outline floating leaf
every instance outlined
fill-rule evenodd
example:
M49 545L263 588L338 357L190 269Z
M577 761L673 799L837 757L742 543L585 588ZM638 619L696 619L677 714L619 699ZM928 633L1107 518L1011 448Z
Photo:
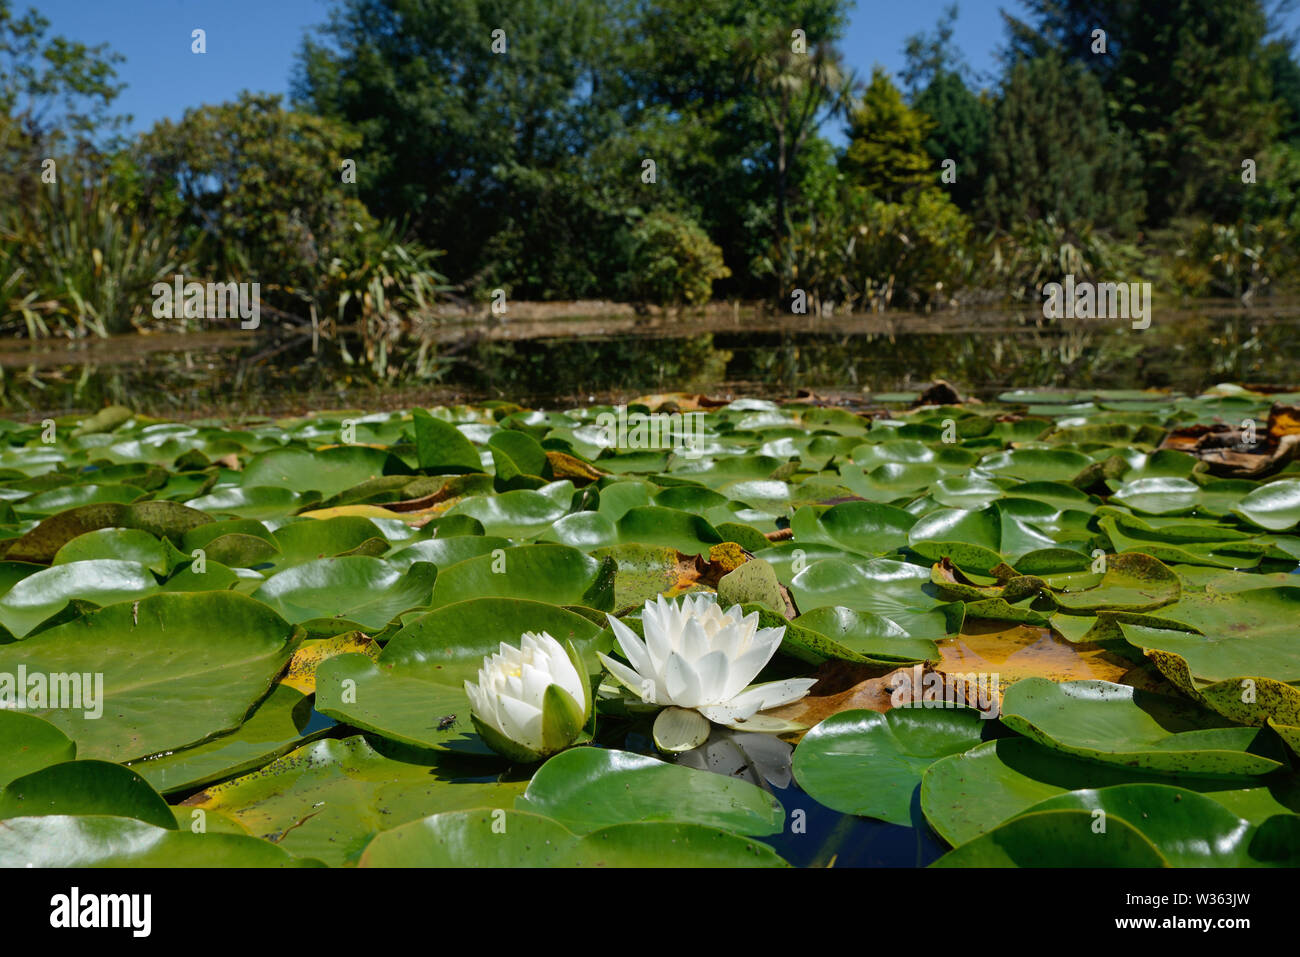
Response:
M28 709L56 726L76 742L78 757L121 761L188 745L235 727L265 693L290 656L293 637L290 625L265 605L229 591L155 595L136 602L119 603L45 631L18 644L0 645L0 675L28 675ZM42 675L48 688L39 708L32 699L31 676ZM52 707L71 695L79 707Z
M554 820L577 833L586 833L616 824L651 821L697 824L758 836L779 832L785 817L779 801L752 784L626 752L591 748L574 748L550 758L534 776L523 796L514 803L517 810L534 812Z
M442 813L379 834L367 847L359 863L363 867L778 867L785 864L767 845L725 831L693 824L667 823L627 823L604 828L579 836L549 818L521 811L472 810Z
M895 708L884 714L874 711L844 711L818 724L803 737L794 754L794 773L801 787L820 803L842 812L872 817L904 826L916 825L916 795L925 769L940 757L965 751L979 743L989 724L974 709Z

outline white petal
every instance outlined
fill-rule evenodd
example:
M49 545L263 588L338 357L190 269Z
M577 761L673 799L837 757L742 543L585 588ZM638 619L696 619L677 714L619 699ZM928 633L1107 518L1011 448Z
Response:
M719 701L727 701L741 692L752 683L771 658L771 652L760 647L750 649L731 662L728 673L727 682Z
M772 682L752 686L734 697L728 702L729 706L747 710L752 704L755 711L767 710L797 701L806 695L817 679L811 678L793 678L782 681Z
M527 663L523 668L521 677L522 689L521 699L541 710L545 691L553 682L550 674L546 671Z
M566 652L561 648L560 653L564 660L555 666L552 677L555 682L578 703L585 713L589 704L590 686L587 676L575 669Z
M500 714L502 723L501 731L513 740L535 751L542 750L542 711L525 702L509 697L501 697L499 701L501 710Z
M651 699L645 703L661 704L667 702L659 699L658 692L658 687L654 680L643 676L630 668L603 654L598 654L602 664L608 669L611 674L635 695L644 699L644 691L648 689L651 693Z
M734 723L728 726L741 731L769 734L781 734L806 730L806 725L774 717L770 715L759 713L748 718L743 721Z
M704 656L694 663L694 669L700 688L700 703L719 703L727 701L724 690L728 680L728 659L722 651L714 651Z
M681 639L677 647L678 652L689 662L694 664L710 652L712 644L705 630L704 624L697 618L692 618L685 622L682 633Z
M664 671L665 690L670 703L686 708L692 708L704 703L700 696L701 690L699 682L692 666L680 655L674 652L670 655Z
M483 693L480 688L466 680L465 689L471 703L471 710L482 720L495 729L500 730L495 701L495 697Z
M628 626L612 616L607 615L611 628L615 635L619 647L634 669L644 674L652 674L655 670L645 644L637 634Z
M702 706L698 708L701 714L715 723L730 726L748 719L757 713L757 706L748 706L738 707L733 701L723 705Z
M643 617L643 625L645 633L645 644L650 661L650 670L657 676L662 675L675 644L675 636L664 622Z

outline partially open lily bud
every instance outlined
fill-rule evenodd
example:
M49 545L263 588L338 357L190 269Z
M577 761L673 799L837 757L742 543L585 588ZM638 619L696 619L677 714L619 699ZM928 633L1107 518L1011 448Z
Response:
M592 699L581 660L569 642L563 645L547 633L523 633L518 650L502 642L499 652L485 658L476 683L465 681L475 728L490 747L510 759L525 762L537 761L574 743L591 714Z

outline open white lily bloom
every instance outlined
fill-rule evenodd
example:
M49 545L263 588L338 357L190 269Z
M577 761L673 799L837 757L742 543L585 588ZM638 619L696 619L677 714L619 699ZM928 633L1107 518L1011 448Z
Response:
M476 683L464 682L476 728L489 746L510 759L532 762L571 745L590 716L592 700L582 663L571 646L562 645L547 633L523 633L518 650L503 642L498 652L485 658Z
M806 695L816 679L798 678L749 686L775 653L784 635L785 627L759 628L757 612L745 616L738 605L724 612L712 594L702 594L671 602L662 597L646 602L642 616L645 641L612 615L607 617L630 667L601 654L601 661L614 677L647 704L668 706L656 722L656 739L669 738L667 750L680 750L700 744L708 737L708 724L672 709L694 711L711 722L740 730L778 733L802 727L758 712L795 702Z

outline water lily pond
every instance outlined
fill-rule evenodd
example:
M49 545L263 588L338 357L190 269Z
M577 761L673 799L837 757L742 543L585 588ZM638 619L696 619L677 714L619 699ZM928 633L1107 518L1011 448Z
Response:
M972 402L944 389L779 401L665 392L613 406L527 408L504 400L374 413L342 410L294 418L158 419L125 407L0 424L0 866L1176 866L1292 867L1300 863L1300 533L1300 396L1227 385L1204 390L1018 390Z

